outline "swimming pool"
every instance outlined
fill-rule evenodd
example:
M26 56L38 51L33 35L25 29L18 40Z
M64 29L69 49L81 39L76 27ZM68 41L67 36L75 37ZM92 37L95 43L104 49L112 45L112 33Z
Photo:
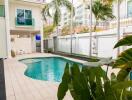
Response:
M27 76L31 78L40 80L51 81L60 82L63 75L66 63L69 62L69 64L77 63L80 67L81 69L82 65L82 64L75 62L74 62L70 60L65 59L61 57L47 57L43 58L33 58L20 60L20 61L28 66L25 72L23 73Z

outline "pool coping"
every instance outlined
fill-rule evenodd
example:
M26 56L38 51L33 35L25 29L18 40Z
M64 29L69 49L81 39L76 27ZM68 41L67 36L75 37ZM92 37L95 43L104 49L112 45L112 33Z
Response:
M68 60L78 63L85 65L87 62L87 61L77 59L63 56L59 55L49 54L48 55L44 56L46 55L42 56L44 55L35 56L31 56L19 57L14 58L21 63L23 63L18 60L22 60L27 59L31 59L34 58L32 59L37 58L41 58L54 57L58 57Z
M24 71L27 69L27 65L24 64L17 60L24 58L41 57L54 56L50 54L40 53L42 54L38 53L40 54L36 54L22 55L15 57L17 58L5 59L4 61L5 65L4 67L5 69L4 74L5 72L5 76L6 94L7 100L57 100L57 93L58 87L60 82L48 81L38 80L30 78L24 75ZM69 91L67 94L64 99L65 100L72 100L72 98ZM30 93L29 95L27 94Z

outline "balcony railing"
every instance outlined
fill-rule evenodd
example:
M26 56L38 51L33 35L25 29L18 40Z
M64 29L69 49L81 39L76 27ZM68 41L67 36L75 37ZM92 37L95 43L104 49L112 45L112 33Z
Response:
M16 19L15 17L15 22L16 26L32 26L33 27L35 25L34 21L35 23L34 19L27 19L19 17L17 17Z
M4 5L0 5L0 17L5 17L5 6Z

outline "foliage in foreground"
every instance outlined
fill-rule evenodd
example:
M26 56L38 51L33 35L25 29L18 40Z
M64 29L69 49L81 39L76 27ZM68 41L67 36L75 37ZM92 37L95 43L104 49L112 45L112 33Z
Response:
M64 96L65 96L67 91L69 90L74 100L131 100L132 98L128 95L132 94L131 92L126 89L130 86L132 86L132 82L130 81L119 82L116 78L116 77L113 73L111 79L108 79L108 78L105 72L100 68L102 67L83 67L82 70L80 70L78 65L76 64L74 64L70 67L68 63L67 62L65 69L63 77L58 89L58 100L63 100Z
M119 76L117 76L117 78L119 81L123 81L127 79L128 75L129 75L131 70L132 70L132 48L130 48L126 50L121 53L116 60L114 66L116 68L121 68L120 73L119 71ZM127 36L120 40L119 41L115 46L114 48L120 47L123 46L131 46L132 44L132 35L128 35L130 36ZM121 73L122 75L123 76L120 75Z
M128 80L128 75L129 75L132 68L132 48L129 48L121 53L117 59L115 61L113 67L115 68L119 68L121 69L117 75L116 77L113 73L110 80L109 78L108 80L107 73L107 71L105 74L104 70L101 69L101 67L83 67L82 70L80 70L78 65L77 64L73 64L70 68L69 64L66 64L66 65L63 77L58 89L58 100L62 100L66 94L67 91L69 90L74 100L132 100L132 92L130 89L132 86L132 81L130 80ZM116 48L122 46L131 46L132 44L132 35L129 35L120 40L115 46L114 48Z

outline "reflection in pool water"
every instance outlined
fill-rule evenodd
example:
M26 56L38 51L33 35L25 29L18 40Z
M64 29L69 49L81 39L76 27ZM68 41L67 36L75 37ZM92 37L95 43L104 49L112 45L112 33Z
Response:
M24 63L28 66L28 67L25 72L24 74L29 77L33 78L34 79L49 81L53 81L60 82L63 74L64 73L64 69L67 62L70 62L68 63L72 64L75 62L59 57L49 57L45 58L37 58L29 59L19 60ZM82 66L82 64L78 63L81 68Z

